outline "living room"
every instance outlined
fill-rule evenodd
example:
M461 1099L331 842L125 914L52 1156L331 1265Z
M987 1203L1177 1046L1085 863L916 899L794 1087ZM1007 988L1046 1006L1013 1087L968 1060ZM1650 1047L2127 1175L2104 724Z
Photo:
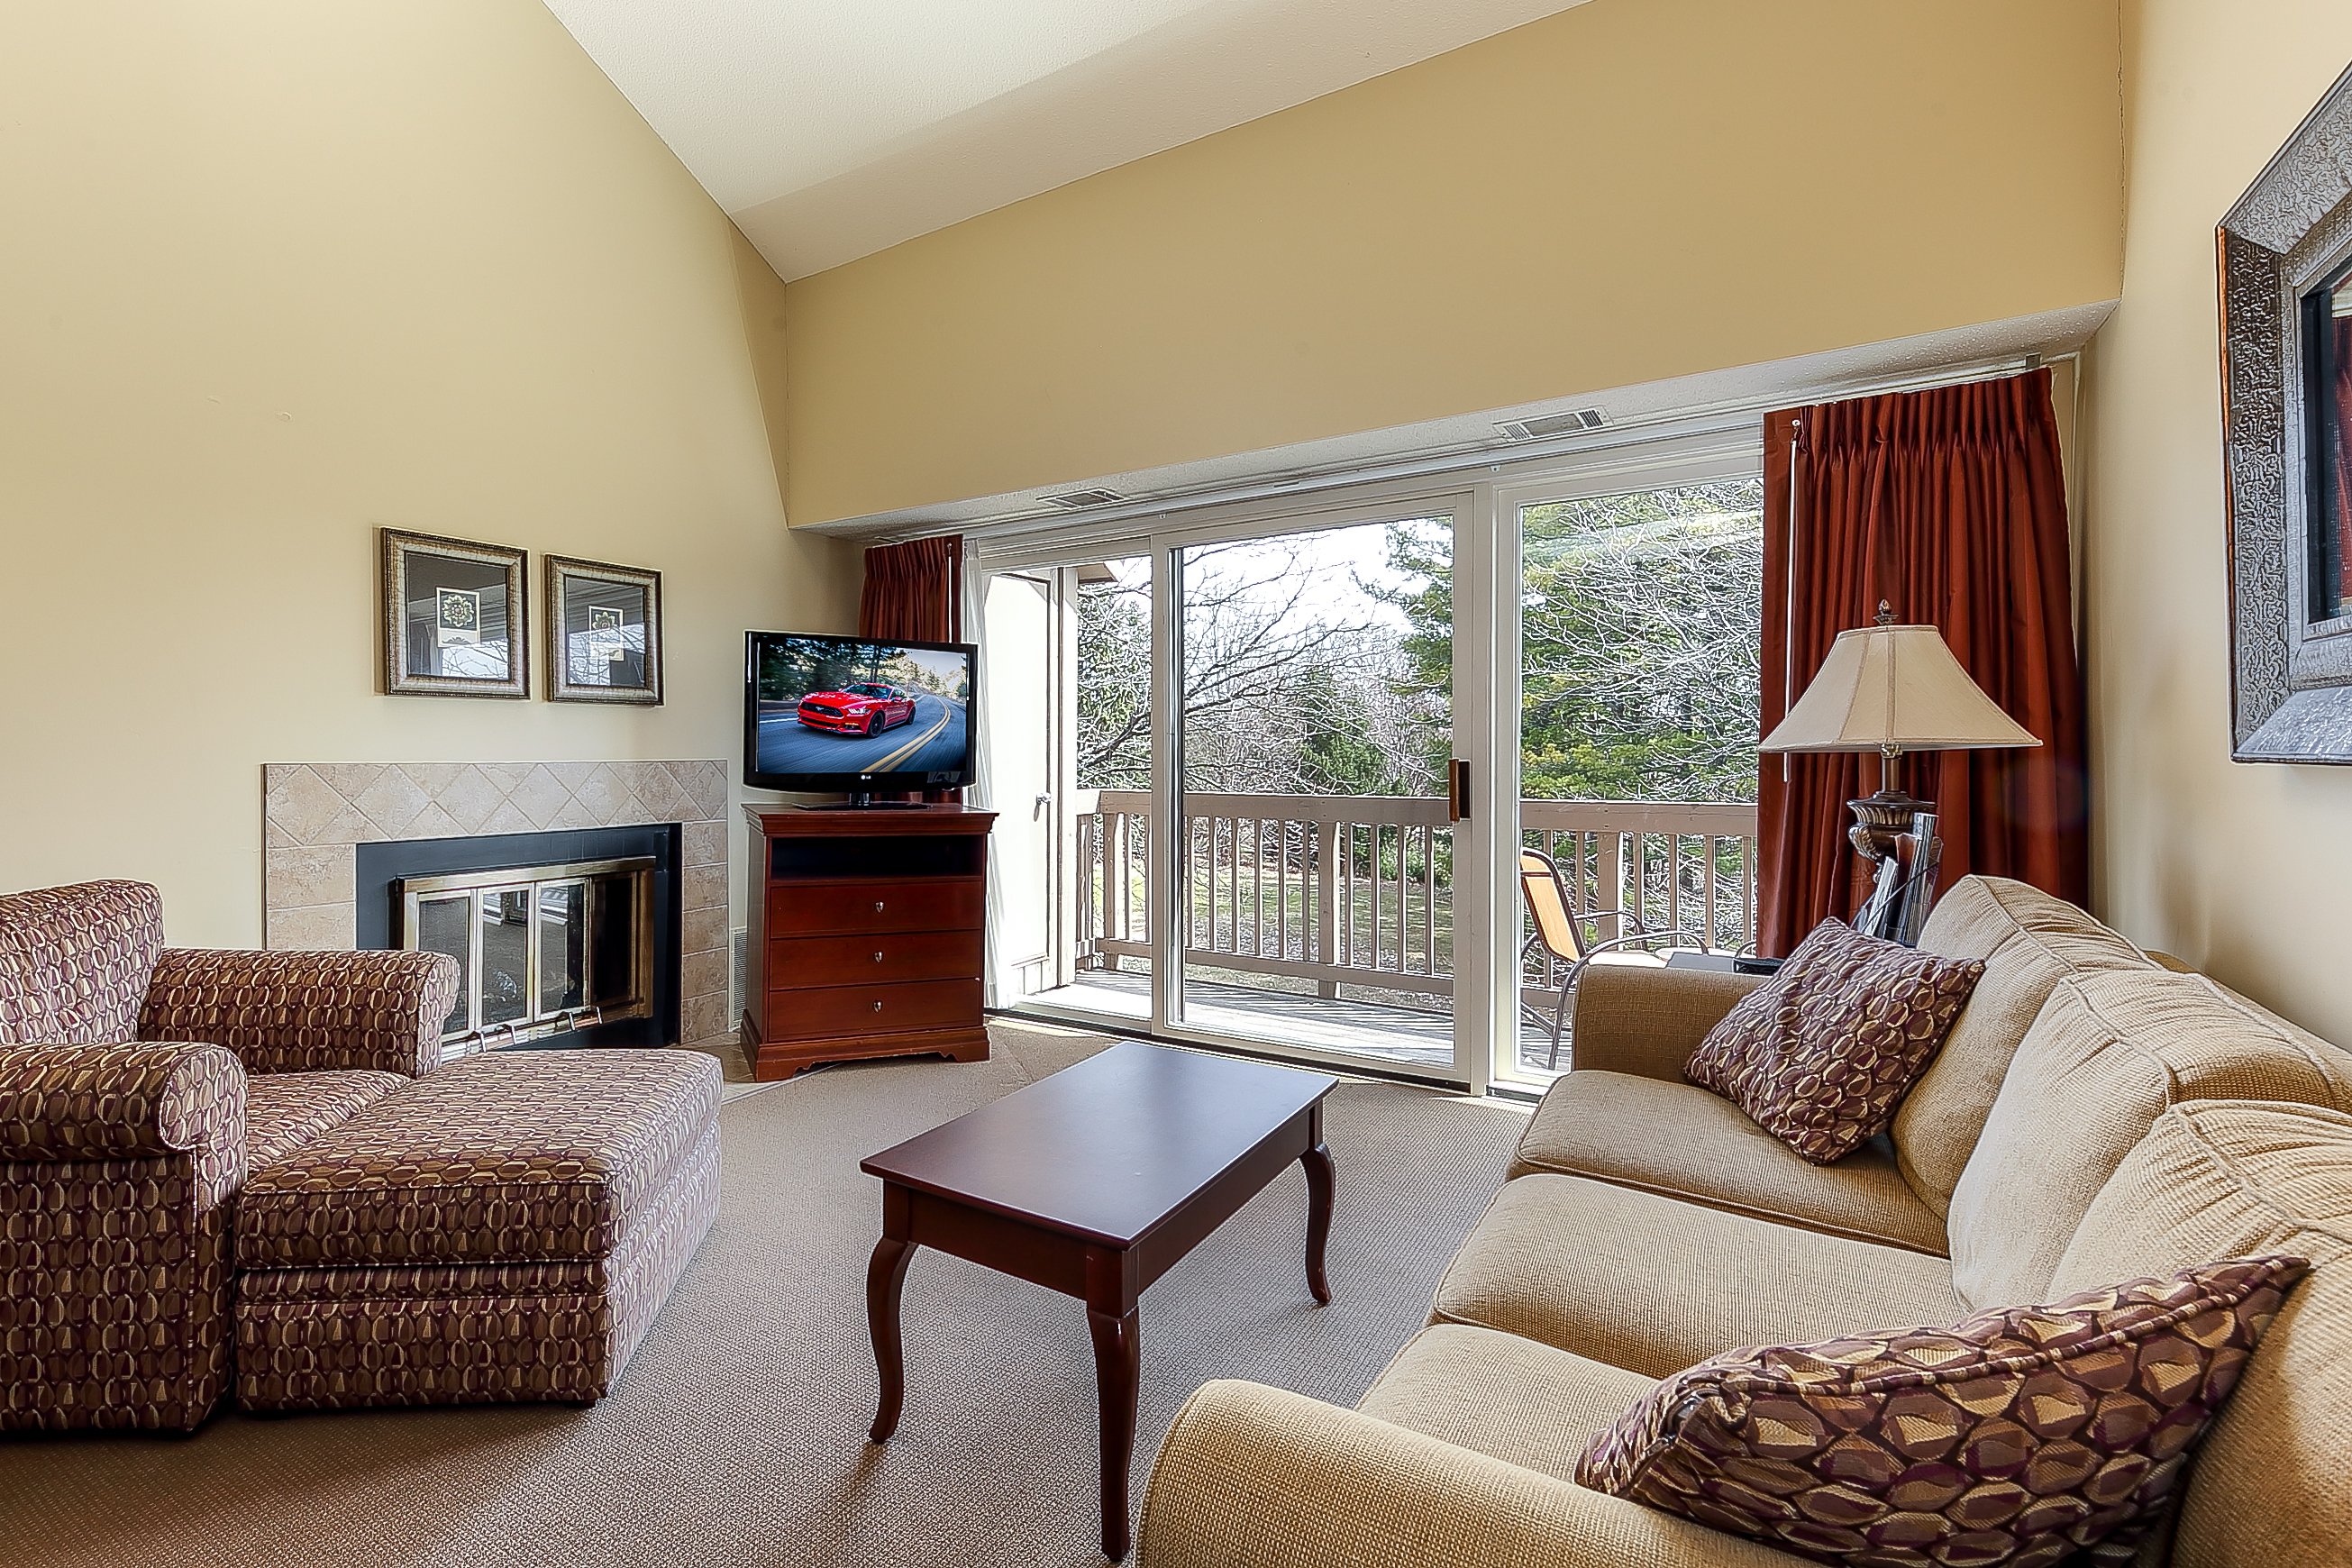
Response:
M2352 429L2352 16L2315 1L1396 0L629 6L619 0L102 4L0 13L0 546L30 676L0 703L0 1256L7 1261L0 1555L43 1563L1927 1563L2349 1560L2352 1001L2336 971L2352 741L2341 648ZM1891 1394L1970 1354L2047 1419L1821 1452L1786 1437L1814 1356L1858 1368L1800 1421L1876 1434ZM2153 1425L2086 1361L2124 1342L2164 1377ZM181 666L219 612L247 629L247 656Z

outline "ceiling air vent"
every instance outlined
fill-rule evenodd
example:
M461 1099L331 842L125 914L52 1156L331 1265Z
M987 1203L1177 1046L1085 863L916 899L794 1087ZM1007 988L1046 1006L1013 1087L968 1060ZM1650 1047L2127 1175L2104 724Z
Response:
M1124 502L1128 498L1120 493L1106 489L1093 489L1043 495L1040 499L1044 503L1066 510L1079 510Z
M1589 408L1559 415L1539 416L1524 420L1499 423L1497 428L1508 438L1515 441L1528 441L1602 427L1606 422L1603 414L1597 408Z

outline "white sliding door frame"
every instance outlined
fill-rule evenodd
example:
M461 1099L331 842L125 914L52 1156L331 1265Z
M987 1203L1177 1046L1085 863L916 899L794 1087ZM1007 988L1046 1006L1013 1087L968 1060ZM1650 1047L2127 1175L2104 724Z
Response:
M1451 518L1454 531L1454 755L1471 764L1471 808L1454 836L1454 1063L1428 1079L1483 1094L1492 1083L1513 1079L1517 1039L1519 898L1516 879L1520 813L1521 509L1527 505L1753 475L1760 469L1760 430L1746 420L1736 426L1585 451L1573 457L1496 461L1478 469L1370 481L1038 531L1033 520L991 542L982 530L974 540L974 560L982 571L1068 567L1083 563L1146 557L1151 562L1151 851L1147 879L1147 917L1155 949L1148 1032L1161 1038L1266 1054L1267 1041L1189 1026L1182 1018L1184 846L1174 826L1181 807L1181 551L1192 546L1416 518ZM1103 1015L1033 1000L1024 1008L1074 1024L1103 1026ZM1286 1046L1284 1053L1343 1070L1365 1070L1367 1059Z

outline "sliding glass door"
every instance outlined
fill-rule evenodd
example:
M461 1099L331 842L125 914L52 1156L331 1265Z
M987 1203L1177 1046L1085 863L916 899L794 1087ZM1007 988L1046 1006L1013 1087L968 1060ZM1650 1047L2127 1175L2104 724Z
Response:
M1454 517L1450 511L1335 521L1176 545L1171 553L1176 693L1171 934L1181 953L1168 1021L1178 1027L1316 1058L1453 1080L1464 1079L1454 1014L1455 840L1454 672Z
M1316 503L1257 503L1134 521L1087 542L1006 552L990 568L1031 579L989 600L1039 653L1027 684L992 701L1035 703L999 733L1059 727L1050 770L1002 768L997 810L1034 816L1003 840L1051 879L1022 951L1045 946L998 1003L1081 1023L1483 1089L1495 1081L1535 1089L1573 1060L1575 960L1535 951L1518 880L1523 849L1549 857L1586 947L1614 962L1721 962L1751 939L1754 891L1754 726L1761 516L1753 433L1733 438L1596 456L1578 466L1484 479L1459 490L1368 484Z
M1548 952L1520 911L1517 1026L1496 1041L1493 1071L1498 1080L1539 1088L1573 1061L1572 990L1584 963L1725 963L1754 940L1758 689L1761 604L1762 487L1745 451L1657 473L1601 473L1497 494L1497 511L1517 536L1517 845L1553 867L1573 929L1572 952Z

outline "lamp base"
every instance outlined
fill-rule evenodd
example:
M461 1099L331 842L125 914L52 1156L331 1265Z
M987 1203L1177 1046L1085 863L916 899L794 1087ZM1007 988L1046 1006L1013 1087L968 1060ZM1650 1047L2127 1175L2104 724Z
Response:
M1847 803L1856 820L1847 835L1856 852L1875 865L1873 892L1855 920L1854 929L1867 935L1915 946L1933 900L1941 847L1932 804L1887 788L1871 796Z
M1895 854L1899 837L1911 831L1912 819L1917 813L1933 811L1933 804L1891 788L1884 788L1872 795L1846 803L1856 820L1847 835L1856 852L1874 864L1883 863Z

